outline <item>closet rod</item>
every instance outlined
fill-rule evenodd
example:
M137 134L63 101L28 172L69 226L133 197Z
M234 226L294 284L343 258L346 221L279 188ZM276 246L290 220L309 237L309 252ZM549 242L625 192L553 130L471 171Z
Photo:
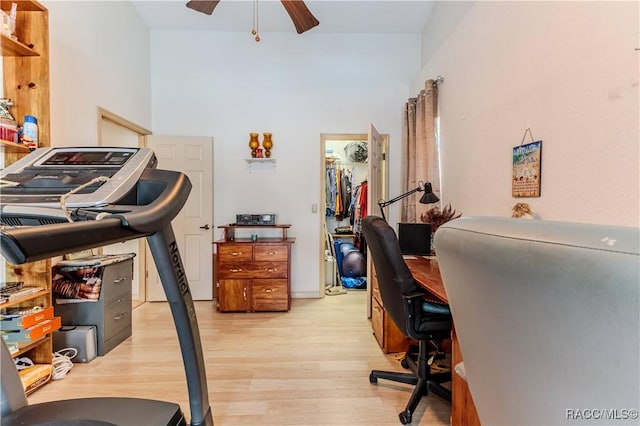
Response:
M347 166L366 165L368 164L365 162L348 162L336 161L334 162L329 162L325 163L328 165Z

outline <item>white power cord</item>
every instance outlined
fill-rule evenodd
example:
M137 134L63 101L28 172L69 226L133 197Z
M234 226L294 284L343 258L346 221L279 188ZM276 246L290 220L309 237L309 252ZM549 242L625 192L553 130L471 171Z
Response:
M65 348L58 351L53 354L52 369L51 376L53 380L59 380L64 378L67 374L73 367L73 364L71 360L73 358L77 355L78 351L73 348Z

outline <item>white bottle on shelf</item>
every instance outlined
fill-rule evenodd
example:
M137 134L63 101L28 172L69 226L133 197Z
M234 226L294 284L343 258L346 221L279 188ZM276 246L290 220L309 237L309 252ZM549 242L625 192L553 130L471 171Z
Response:
M25 115L22 132L22 139L24 144L32 150L38 148L38 131L37 120L35 116L29 115Z

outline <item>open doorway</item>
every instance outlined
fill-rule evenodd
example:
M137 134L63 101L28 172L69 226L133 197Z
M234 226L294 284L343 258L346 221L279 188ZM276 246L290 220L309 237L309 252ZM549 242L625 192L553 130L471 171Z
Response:
M386 160L387 135L380 136L372 125L368 134L321 134L321 147L320 156L322 176L321 181L321 202L320 229L322 234L320 250L321 264L321 294L326 295L344 294L348 290L366 290L369 294L368 277L368 266L366 256L366 245L361 236L358 222L371 211L372 202L382 198L387 187Z

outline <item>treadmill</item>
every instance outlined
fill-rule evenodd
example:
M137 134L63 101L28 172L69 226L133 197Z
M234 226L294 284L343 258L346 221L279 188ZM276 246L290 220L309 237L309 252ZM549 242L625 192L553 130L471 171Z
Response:
M98 425L139 426L144 425L209 426L214 424L208 396L205 368L197 320L191 293L171 223L186 203L191 187L188 177L182 172L156 169L157 159L149 148L66 147L37 149L0 172L0 251L10 263L19 264L142 237L147 238L172 314L178 337L186 375L191 417L189 424L178 404L138 398L83 398L28 405L20 383L12 381L18 374L5 374L4 365L11 360L6 345L2 344L3 371L2 380L2 425ZM21 395L16 395L16 386L20 386Z

